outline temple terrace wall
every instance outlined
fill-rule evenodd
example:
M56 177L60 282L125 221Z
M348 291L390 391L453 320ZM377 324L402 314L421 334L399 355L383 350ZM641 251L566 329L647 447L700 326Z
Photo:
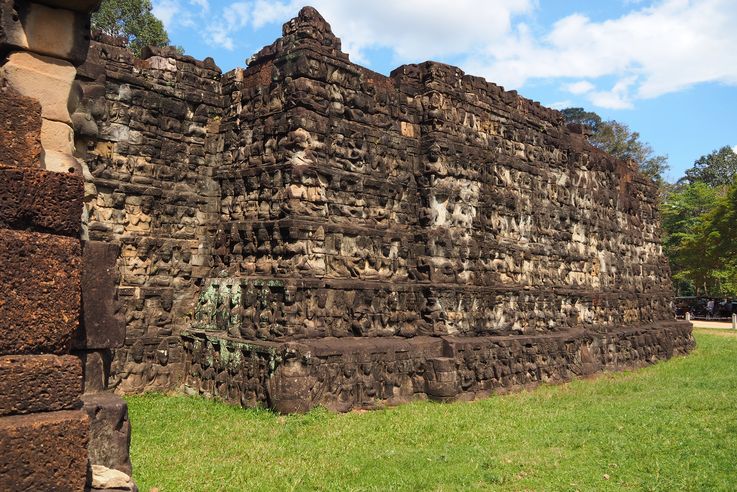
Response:
M97 38L77 76L84 93L78 119L84 123L85 229L89 239L118 247L116 296L125 325L125 344L116 350L110 368L111 384L120 392L182 388L250 406L269 406L282 411L302 411L318 404L341 410L419 398L473 398L493 391L649 363L686 352L694 345L689 326L673 320L669 266L662 252L655 186L632 166L591 147L582 133L565 127L561 114L452 66L431 62L400 67L387 77L351 63L327 23L314 9L306 8L284 26L282 37L249 59L248 67L222 74L210 59L200 62L168 48L147 50L139 60L113 38Z

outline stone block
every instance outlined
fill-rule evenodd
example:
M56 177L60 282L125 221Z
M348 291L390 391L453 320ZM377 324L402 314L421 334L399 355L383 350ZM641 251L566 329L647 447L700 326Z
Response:
M72 127L70 125L56 121L48 120L44 118L42 124L41 135L40 135L42 147L46 151L54 151L71 155L74 151L74 136Z
M4 415L67 410L78 408L82 385L82 367L79 359L73 356L35 355L12 355L0 357L0 415Z
M69 237L30 232L0 229L0 329L0 355L11 354L30 354L47 353L62 354L68 352L74 330L78 328L81 300L80 292L81 254L79 240Z
M72 353L80 358L83 369L83 390L85 394L98 393L107 389L112 359L112 352L109 350L79 350Z
M74 410L26 415L10 416L0 418L0 484L0 490L15 491L40 491L51 490L80 491L84 489L87 479L87 448L89 420L85 412Z
M83 263L81 284L82 288L83 315L81 328L75 335L74 344L75 348L84 349L104 349L121 347L125 339L125 325L121 316L118 312L118 303L116 291L118 280L116 265L119 251L119 245L97 241L86 241L83 246Z
M0 163L0 227L14 229L32 230L75 237L79 237L81 226L82 203L84 187L83 179L80 175L64 174L33 168L21 168L6 166Z
M27 52L14 52L9 55L8 60L0 69L0 76L4 77L13 88L23 95L34 98L41 104L43 117L49 120L72 124L68 105L73 82L76 75L76 68L67 61Z
M41 167L41 144L40 140L41 126L41 106L34 98L24 96L9 86L0 84L0 133L0 163L15 166L24 166Z
M92 477L90 491L129 491L133 492L137 491L137 487L129 475L118 470L112 469L101 465L91 464Z
M54 8L35 2L20 2L9 0L0 0L0 29L4 34L4 38L0 42L2 50L15 49L27 50L45 55L64 59L76 64L84 62L89 45L88 25L89 19L88 15L63 8Z
M81 174L82 170L80 162L69 153L50 150L52 151L44 151L42 160L44 169L54 172L65 173L72 173Z
M100 465L121 471L129 475L133 472L129 453L131 430L126 401L114 394L105 392L106 393L86 394L82 396L83 404L83 409L89 417L89 443L88 448L90 463L94 465Z
M69 9L77 12L88 13L97 10L101 0L39 0L39 2L53 7Z

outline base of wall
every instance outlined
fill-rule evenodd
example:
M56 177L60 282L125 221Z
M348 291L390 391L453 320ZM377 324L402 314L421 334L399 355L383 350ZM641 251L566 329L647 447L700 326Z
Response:
M268 407L283 413L305 412L319 404L337 412L361 408L367 409L422 399L446 401L483 398L493 393L528 387L544 382L561 382L607 370L619 370L639 367L689 352L694 346L690 323L669 321L633 327L621 327L604 331L582 330L534 336L375 338L333 338L275 343L231 338L224 333L190 331L183 335L186 358L185 371L185 389L189 392L204 395L247 407Z

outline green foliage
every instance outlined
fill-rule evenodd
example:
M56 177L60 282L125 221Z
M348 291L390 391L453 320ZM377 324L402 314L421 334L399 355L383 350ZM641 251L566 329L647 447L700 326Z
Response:
M584 110L584 108L577 107L575 108L566 108L561 111L565 119L566 123L572 123L581 124L589 127L594 132L598 131L598 126L603 122L600 116L594 112L588 112Z
M737 296L737 180L729 186L713 187L702 181L696 181L690 184L682 185L668 196L661 208L663 220L665 251L670 260L674 280L678 282L677 286L690 285L694 294L712 296Z
M639 132L634 132L625 124L613 120L603 121L599 115L593 112L588 112L581 108L567 108L561 111L567 123L577 123L589 126L593 133L589 139L592 145L624 161L634 161L642 173L648 176L662 186L664 182L663 174L669 169L667 156L655 155L651 146L640 140Z
M145 46L164 46L169 44L169 38L162 22L153 15L151 0L103 0L98 11L92 15L92 28L97 29L108 35L127 38L132 51L138 55Z
M737 296L737 156L730 147L726 146L698 158L662 204L665 252L669 258L678 293L725 297Z
M722 186L731 184L737 172L737 154L728 145L721 148L701 157L695 161L694 166L686 171L683 180L687 182L692 183L699 181L703 182L710 186Z
M305 415L279 416L265 410L248 410L198 398L151 395L127 397L133 433L131 447L134 475L141 491L157 486L161 491L340 490L732 490L737 472L737 426L734 419L737 406L737 339L698 334L696 351L689 357L678 358L640 370L608 374L595 378L467 403L440 404L421 402L364 413L333 414L319 409Z

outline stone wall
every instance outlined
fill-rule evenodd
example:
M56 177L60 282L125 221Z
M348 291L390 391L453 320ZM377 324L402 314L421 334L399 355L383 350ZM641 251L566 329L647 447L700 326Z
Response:
M0 266L0 476L0 490L98 490L100 471L119 474L121 490L134 490L128 453L130 435L125 402L111 394L103 394L102 374L96 371L100 356L123 341L117 339L114 315L115 271L99 251L107 251L114 261L118 254L110 244L81 241L84 182L74 140L75 113L80 97L75 79L78 65L86 59L89 42L89 18L98 1L22 1L0 0ZM110 471L107 467L121 468L122 472ZM104 447L108 456L99 455Z
M247 405L267 405L286 411L322 404L341 409L415 397L466 397L540 381L560 380L598 370L635 366L687 352L693 344L688 327L672 321L669 269L660 244L655 187L632 166L592 148L582 134L565 127L561 114L453 67L433 62L399 67L388 78L351 63L327 24L314 9L307 8L284 26L283 37L250 58L248 67L221 75L210 60L199 62L168 49L148 51L140 61L108 38L92 44L86 78L102 86L86 101L98 132L87 140L88 233L90 238L120 244L118 292L126 320L126 345L116 352L112 372L119 392L186 386Z
M220 92L220 71L211 60L201 62L179 55L172 49L147 50L143 59L136 59L119 40L100 36L91 45L86 63L80 68L78 79L84 91L82 118L89 129L84 136L86 189L85 212L86 233L90 240L114 244L119 248L117 294L125 324L125 345L117 350L111 363L112 385L124 393L175 387L182 373L184 361L179 334L198 296L200 280L210 271L210 259L207 238L214 234L213 205L216 189L211 174L222 144L218 128L223 101Z
M0 389L0 490L83 490L87 481L88 418L81 408L83 369L79 359L69 353L81 310L81 285L82 256L80 238L83 179L79 175L65 173L72 167L71 129L67 103L79 54L87 49L84 40L67 30L60 33L59 44L51 43L45 25L56 17L71 21L88 17L87 6L76 5L80 11L56 9L42 3L1 1L0 7L0 203Z

